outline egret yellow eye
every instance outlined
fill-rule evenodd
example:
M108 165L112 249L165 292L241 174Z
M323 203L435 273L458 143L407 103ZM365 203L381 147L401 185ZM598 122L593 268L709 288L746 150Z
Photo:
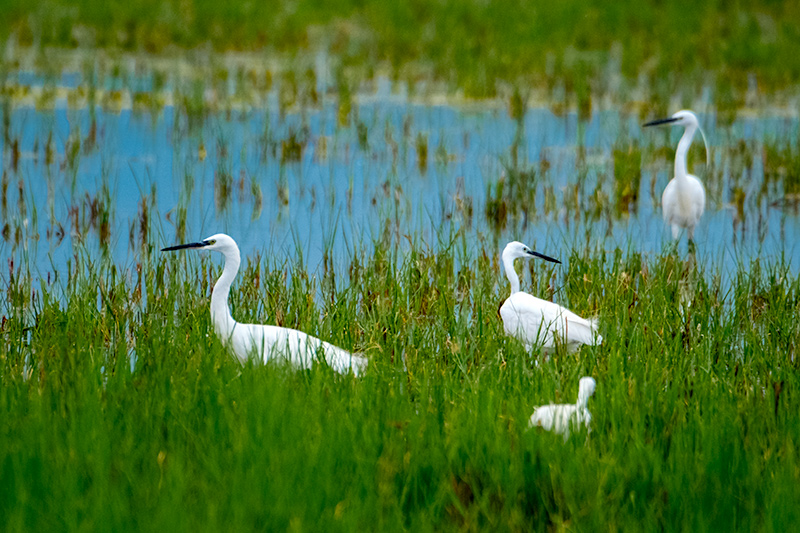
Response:
M212 245L216 243L216 240L214 239L212 239L206 242L208 242L208 245Z

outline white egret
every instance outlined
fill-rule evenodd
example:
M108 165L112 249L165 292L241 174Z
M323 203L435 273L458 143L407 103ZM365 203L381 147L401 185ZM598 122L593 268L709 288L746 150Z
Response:
M315 337L294 329L269 325L249 324L241 324L234 320L228 307L228 298L231 285L237 274L240 264L240 253L236 242L227 234L217 234L198 242L163 248L162 251L189 249L211 250L221 252L225 259L223 271L213 289L210 308L212 319L216 333L224 344L231 349L240 362L244 363L252 356L256 356L265 363L270 360L285 360L296 368L309 368L320 359L324 359L331 368L340 373L347 373L350 369L357 376L367 367L367 360L363 357L356 355Z
M598 335L596 321L592 319L585 319L562 306L555 303L537 298L520 290L520 281L513 265L515 259L537 257L560 264L560 261L534 251L522 243L515 241L507 244L502 254L505 271L511 285L511 294L502 305L499 310L506 334L514 337L523 343L528 351L532 350L533 346L540 345L546 357L558 344L565 344L570 351L574 351L584 344L594 345L602 342L602 336Z
M579 386L578 400L576 404L552 404L536 407L530 419L529 427L541 427L546 430L563 434L565 442L568 438L572 428L578 429L582 423L590 432L591 415L587 407L588 400L594 393L596 386L595 380L591 377L584 377L580 379Z
M685 130L680 140L675 154L674 175L663 192L662 199L663 216L665 221L671 225L673 238L677 240L680 228L686 228L688 232L688 240L693 241L694 231L704 211L705 205L705 192L704 187L698 178L687 173L687 153L690 147L695 131L699 129L703 139L707 157L709 163L709 154L705 136L694 113L688 110L682 110L675 113L670 117L645 123L644 127L669 124L685 126Z

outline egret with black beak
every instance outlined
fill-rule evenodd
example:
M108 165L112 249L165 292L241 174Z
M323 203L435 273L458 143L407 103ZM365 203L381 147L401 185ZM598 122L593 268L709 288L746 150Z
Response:
M599 344L603 339L597 332L596 321L584 319L568 309L556 303L540 299L521 291L519 277L514 268L513 263L516 258L528 259L535 257L560 264L558 260L534 251L521 242L514 241L507 244L502 254L502 260L511 288L511 294L502 305L499 310L506 334L516 338L530 351L537 345L541 346L546 357L559 343L564 344L572 352L584 344Z
M664 220L671 225L673 239L677 239L681 228L687 229L689 241L693 241L695 229L704 211L705 205L705 188L697 177L687 173L687 154L696 130L700 130L706 148L707 164L710 163L708 148L705 136L694 113L687 110L682 110L677 112L670 117L645 123L644 127L663 125L678 125L686 127L678 145L675 156L674 171L674 176L669 182L662 195L662 206Z
M537 257L553 263L561 263L561 261L532 250L520 242L514 241L507 244L503 252L503 266L511 286L511 294L500 308L500 314L506 334L515 338L525 345L526 350L531 351L535 345L541 346L545 357L555 348L557 343L565 344L570 351L577 350L582 344L599 344L604 340L597 332L597 323L578 316L567 308L521 291L519 287L519 277L514 269L514 259Z
M228 298L231 285L237 274L240 264L240 253L236 242L227 234L217 234L198 242L163 248L162 251L189 249L216 251L222 253L225 260L222 274L215 284L211 299L210 312L216 333L224 344L231 349L238 360L244 364L251 356L255 356L265 363L271 360L285 360L294 368L309 368L319 360L323 360L334 370L343 374L351 371L357 376L367 368L367 361L364 357L354 354L315 337L294 329L269 325L249 324L242 324L233 319L228 306Z

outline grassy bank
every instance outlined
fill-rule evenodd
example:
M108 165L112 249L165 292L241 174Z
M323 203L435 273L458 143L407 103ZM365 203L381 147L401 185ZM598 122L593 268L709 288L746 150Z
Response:
M51 284L34 282L18 264L3 291L0 375L0 527L4 530L304 530L563 529L789 529L800 517L800 429L797 366L800 281L772 260L743 265L728 288L715 271L697 272L690 262L671 255L644 257L634 253L573 254L560 270L534 263L524 269L523 288L546 298L555 287L555 299L584 315L599 314L604 345L575 355L559 354L548 364L533 365L520 346L504 337L496 310L508 291L492 249L470 252L463 242L434 252L415 246L402 254L354 255L347 271L307 273L302 266L264 259L249 262L232 293L234 314L240 319L298 327L368 356L372 367L363 379L339 376L324 368L297 374L278 367L238 366L213 335L207 306L209 288L219 269L206 259L155 256L144 260L140 274L78 256L67 279ZM571 440L525 428L534 405L551 401L574 402L581 375L594 375L599 387L589 406L594 416L592 434L575 434ZM408 358L408 374L396 362L403 351Z

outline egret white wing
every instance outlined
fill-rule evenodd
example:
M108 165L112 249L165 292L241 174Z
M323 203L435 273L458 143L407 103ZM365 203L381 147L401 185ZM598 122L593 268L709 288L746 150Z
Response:
M252 354L256 355L265 363L271 360L284 360L294 367L308 369L322 357L332 369L341 373L346 373L351 369L356 376L366 368L367 361L363 358L315 337L298 330L268 325L248 324L236 323L231 337L232 349L242 361Z
M546 430L562 434L566 442L572 429L578 429L581 424L585 425L588 429L591 419L591 414L585 409L573 404L551 404L537 407L536 407L529 421L529 427L540 427Z
M506 333L515 337L528 347L535 345L541 345L546 348L551 348L555 346L555 337L571 345L586 344L594 344L602 341L602 337L596 333L597 326L593 320L584 319L568 309L555 303L540 299L526 293L519 292L511 295L505 302L500 310Z

